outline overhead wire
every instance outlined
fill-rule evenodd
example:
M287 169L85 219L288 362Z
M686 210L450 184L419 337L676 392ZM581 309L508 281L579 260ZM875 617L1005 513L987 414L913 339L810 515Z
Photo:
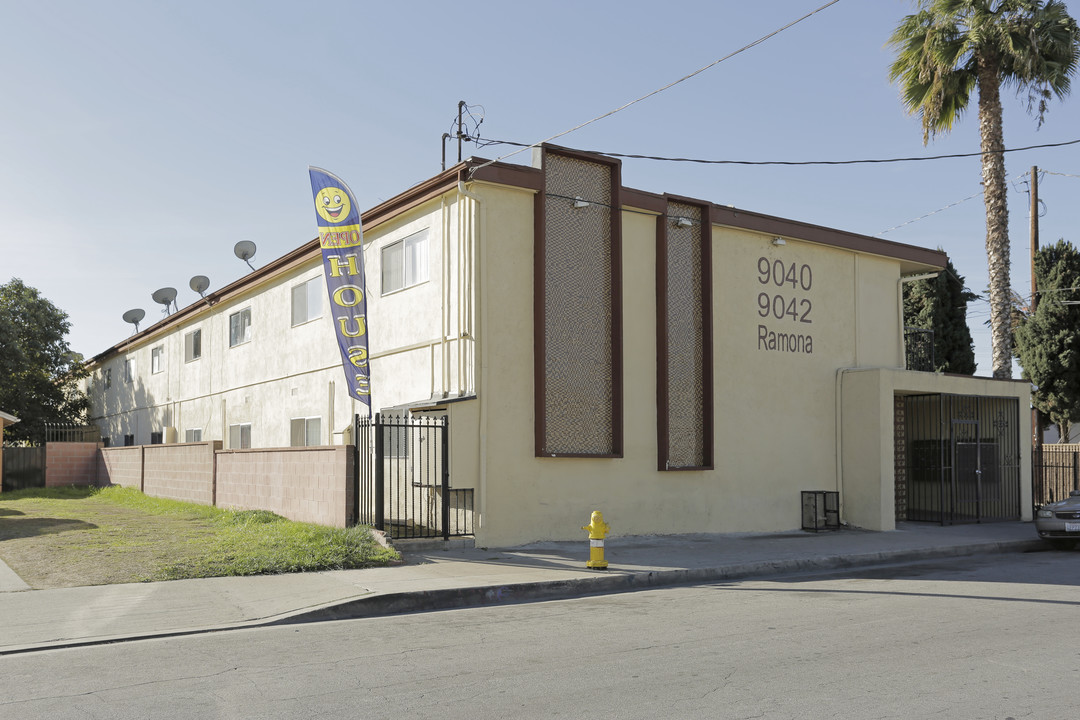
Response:
M865 164L879 164L977 157L987 154L1004 154L1046 148L1056 148L1080 143L1080 139L1055 143L1040 144L1016 148L1007 148L999 151L944 154L939 155L868 159L796 161L771 160L763 161L687 158L618 153L598 150L582 150L590 153L620 158L721 165L766 166L831 166ZM536 146L507 140L489 140L477 141L478 146L483 147L490 145L503 144L515 146L525 149Z
M758 45L835 4L841 0L831 0L818 8L772 32L687 75L603 114L581 123L569 129L554 135L544 140L524 146L517 150L473 168L469 173L473 173L482 168L518 154L529 148L537 147L583 128L593 123L611 116L640 102L654 96L698 75L707 70Z

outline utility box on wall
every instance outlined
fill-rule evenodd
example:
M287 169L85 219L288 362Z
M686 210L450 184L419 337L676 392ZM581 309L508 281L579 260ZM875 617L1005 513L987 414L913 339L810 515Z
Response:
M832 530L839 529L839 500L837 491L802 491L802 529L816 532L822 530Z

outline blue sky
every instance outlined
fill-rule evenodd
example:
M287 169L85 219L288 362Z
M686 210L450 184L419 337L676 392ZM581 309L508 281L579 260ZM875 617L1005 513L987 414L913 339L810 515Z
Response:
M240 239L257 242L256 268L316 236L306 167L323 166L348 181L365 210L440 171L440 135L450 129L461 99L483 115L482 137L530 143L548 138L691 73L822 6L827 0L673 2L399 2L59 2L7 3L0 26L0 283L18 276L70 314L72 348L90 357L131 335L123 311L142 306L150 323L162 316L149 294L160 286L176 287L181 308L197 299L187 280L202 273L219 289L250 271L231 251ZM563 146L623 153L738 160L829 160L921 156L978 151L975 106L953 131L924 147L918 119L906 115L888 78L888 35L912 6L908 0L841 0L805 21L663 93L557 140ZM931 215L879 236L890 240L946 250L971 289L985 295L984 221L978 157L935 161L831 167L707 166L624 159L623 184L651 192L668 192L870 235ZM1040 181L1042 243L1080 235L1080 145L1009 154L1005 164L1012 179L1036 165L1050 173ZM1080 97L1054 104L1040 131L1020 100L1006 91L1005 137L1008 148L1080 139ZM1028 195L1019 180L1009 194L1015 290L1029 293ZM979 300L968 306L980 375L990 375L988 304ZM511 151L507 146L467 146L464 154L490 158Z

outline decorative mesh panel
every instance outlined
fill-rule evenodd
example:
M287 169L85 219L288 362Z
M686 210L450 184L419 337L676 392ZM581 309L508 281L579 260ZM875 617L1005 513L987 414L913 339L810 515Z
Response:
M550 153L545 155L546 208L544 308L545 316L544 400L545 430L544 454L615 454L614 423L612 320L613 293L611 272L612 252L611 206L613 198L610 166ZM596 203L576 208L574 198Z
M668 206L666 260L667 317L662 319L666 323L667 343L665 349L668 372L667 387L668 467L700 467L707 464L705 448L705 356L702 239L703 227L701 207L672 202ZM679 227L676 218L686 218L693 222L690 226Z

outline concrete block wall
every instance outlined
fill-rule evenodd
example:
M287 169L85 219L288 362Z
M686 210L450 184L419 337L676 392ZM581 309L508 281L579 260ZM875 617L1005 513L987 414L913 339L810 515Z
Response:
M57 487L71 485L96 485L98 474L98 451L101 447L101 443L83 442L64 442L62 443L48 443L46 447L46 487Z
M102 486L117 485L142 489L143 455L143 446L128 446L126 447L117 447L101 448L98 454L97 473L97 483Z
M353 461L352 448L347 446L323 446L321 447L236 450L221 451L217 455L217 506L230 508L269 510L291 520L315 523L345 528L352 503L350 477Z
M221 440L201 443L179 444L160 444L143 446L143 492L150 496L209 505L214 505L214 476L215 452L221 448Z

